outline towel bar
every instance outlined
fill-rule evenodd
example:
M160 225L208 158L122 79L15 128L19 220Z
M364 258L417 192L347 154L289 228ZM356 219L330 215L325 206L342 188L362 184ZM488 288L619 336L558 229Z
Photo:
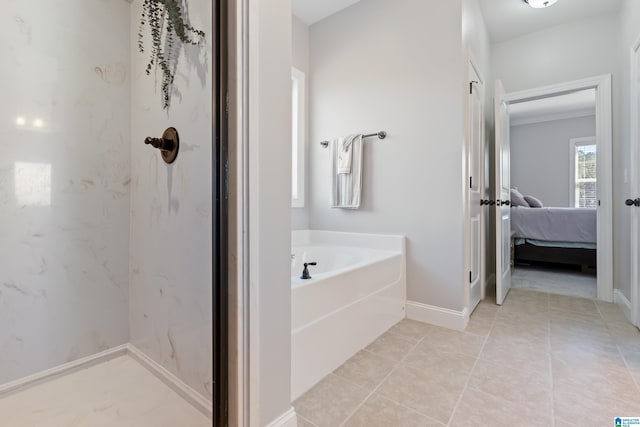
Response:
M376 136L380 139L385 139L387 135L388 134L384 131L380 131L380 132L368 134L364 134L362 138L366 138ZM329 141L323 141L319 143L323 148L327 148L329 144Z

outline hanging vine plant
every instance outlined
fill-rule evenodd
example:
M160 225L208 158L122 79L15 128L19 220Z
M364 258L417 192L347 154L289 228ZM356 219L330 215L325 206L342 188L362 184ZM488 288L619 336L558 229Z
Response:
M181 7L182 0L144 0L138 36L138 48L141 53L145 52L144 44L143 27L148 24L151 37L151 47L150 58L145 70L148 76L155 69L159 69L162 74L161 84L163 109L168 109L170 106L174 80L180 53L180 47L179 43L199 46L203 44L205 39L205 33L193 27L184 19Z

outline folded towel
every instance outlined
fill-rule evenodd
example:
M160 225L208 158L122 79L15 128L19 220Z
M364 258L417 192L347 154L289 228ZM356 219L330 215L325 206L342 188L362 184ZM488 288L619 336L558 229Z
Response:
M337 174L351 174L352 165L353 143L355 138L361 137L361 135L348 135L348 136L339 138L337 144L338 148L337 152L338 156Z
M340 138L332 142L331 147L332 169L331 173L332 177L332 183L331 208L359 209L360 204L362 185L363 147L362 140L362 135L354 135L350 143L351 157L351 169L350 173L340 173L339 170L340 155L343 150L344 142L344 138Z

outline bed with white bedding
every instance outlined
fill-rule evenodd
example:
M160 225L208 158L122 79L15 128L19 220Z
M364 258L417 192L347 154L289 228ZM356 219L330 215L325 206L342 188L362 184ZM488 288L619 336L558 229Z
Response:
M511 220L512 236L515 246L514 255L515 261L534 261L581 265L595 268L597 256L597 210L584 208L565 208L549 207L533 208L518 206L511 209Z

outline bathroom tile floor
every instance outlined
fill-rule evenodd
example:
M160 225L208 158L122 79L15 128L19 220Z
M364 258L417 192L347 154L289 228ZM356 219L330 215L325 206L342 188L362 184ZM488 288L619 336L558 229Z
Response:
M188 403L129 356L122 356L101 364L50 381L0 399L0 426L14 427L211 427L212 421Z
M617 306L589 299L512 288L503 307L489 301L481 302L474 312L465 331L459 332L404 319L294 402L300 427L364 426L368 427L439 426L465 427L482 426L606 427L614 425L614 416L640 416L640 331L629 324Z

